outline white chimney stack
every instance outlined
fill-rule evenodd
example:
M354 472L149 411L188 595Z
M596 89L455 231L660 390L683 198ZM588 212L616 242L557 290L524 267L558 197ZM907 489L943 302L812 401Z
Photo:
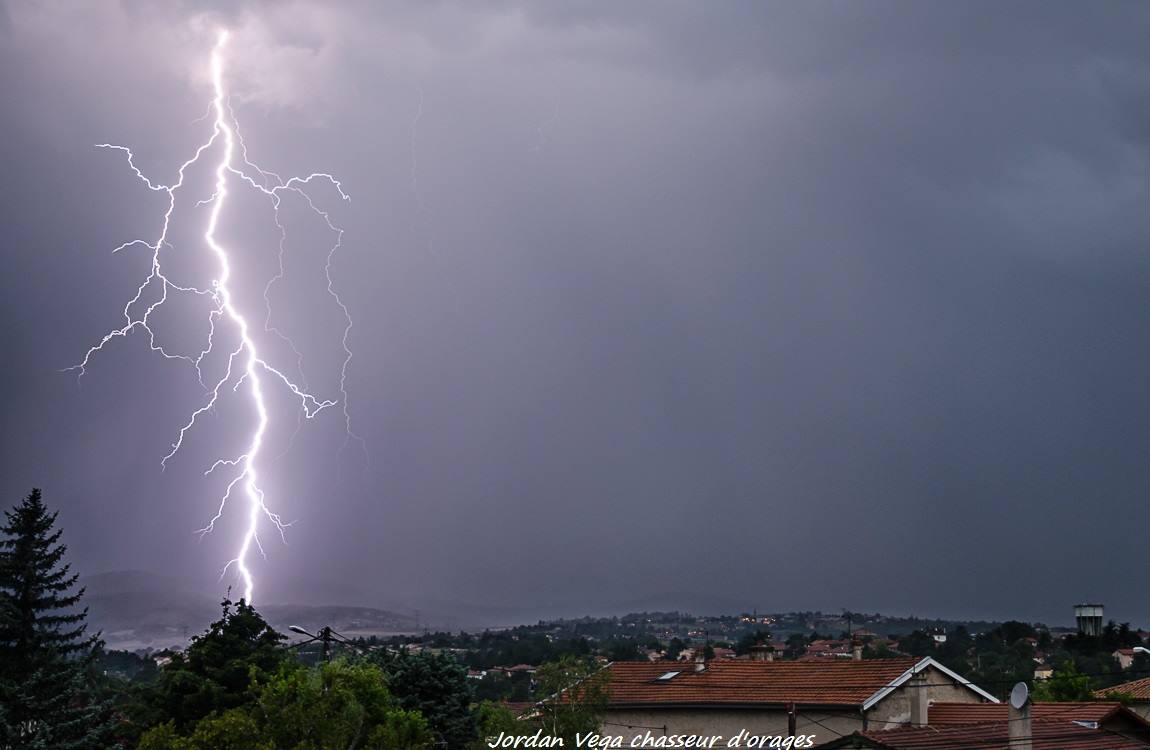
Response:
M1009 743L1011 750L1032 750L1032 734L1031 705L1028 686L1023 682L1019 682L1013 688L1010 695L1008 716L1009 720Z

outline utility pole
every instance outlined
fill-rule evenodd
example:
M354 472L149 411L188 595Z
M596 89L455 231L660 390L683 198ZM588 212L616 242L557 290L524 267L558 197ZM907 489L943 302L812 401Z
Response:
M322 627L314 634L299 626L292 625L288 628L293 632L309 638L288 648L297 648L319 640L321 644L321 657L323 662L329 662L331 657L331 646L336 645L341 645L362 654L363 649L337 633L329 626ZM363 647L371 651L373 647Z
M329 625L320 629L318 634L322 649L322 659L325 663L330 661L331 644L334 639L333 632Z

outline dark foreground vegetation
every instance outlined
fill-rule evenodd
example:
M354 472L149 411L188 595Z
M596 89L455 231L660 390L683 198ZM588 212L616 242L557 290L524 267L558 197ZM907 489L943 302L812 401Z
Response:
M112 748L151 750L374 750L484 747L481 738L507 732L533 732L545 722L552 733L566 736L596 728L598 705L589 700L519 721L506 705L475 700L465 667L449 654L366 647L341 649L325 658L291 646L247 602L224 600L220 617L181 652L142 655L105 651L97 633L88 635L78 578L67 564L55 513L49 512L36 489L6 515L0 538L0 750L108 750ZM578 679L595 685L595 663L585 656L560 659L537 670L535 688L552 692Z
M1123 671L1113 654L1145 642L1126 625L1109 624L1099 637L1062 634L1016 621L991 625L973 634L965 625L884 635L852 629L836 634L807 629L788 632L755 616L700 618L671 613L549 622L481 634L433 633L384 641L345 641L328 649L288 644L248 602L223 600L219 618L180 652L138 653L105 650L98 634L88 633L79 580L67 564L56 517L35 489L9 512L0 528L0 750L334 750L486 747L482 738L545 731L565 738L598 729L606 697L602 664L610 660L675 659L700 651L708 658L734 658L760 643L773 643L780 658L800 658L815 648L852 638L865 642L864 657L878 659L907 654L933 657L992 692L1003 696L1016 681L1029 681L1044 700L1090 700L1094 691L1150 673L1150 662L1140 652ZM541 704L537 702L575 684L575 700ZM1034 682L1035 664L1054 666L1053 678Z

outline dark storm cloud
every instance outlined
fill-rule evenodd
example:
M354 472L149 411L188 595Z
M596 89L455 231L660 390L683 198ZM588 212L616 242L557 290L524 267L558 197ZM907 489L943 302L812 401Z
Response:
M39 482L70 518L73 549L85 570L140 566L199 575L229 556L228 534L192 543L218 486L198 476L226 422L163 475L156 455L198 397L191 377L127 341L100 359L80 389L57 373L113 322L143 258L104 251L152 226L155 208L117 161L88 147L105 139L137 145L144 165L166 174L194 143L205 99L201 64L213 22L237 29L232 79L246 136L258 159L285 172L331 169L355 196L337 215L349 231L336 275L355 314L352 415L372 454L368 468L339 446L338 419L305 426L289 458L266 471L276 503L299 522L259 569L268 589L285 598L313 597L322 580L366 589L379 601L471 601L555 612L589 611L666 592L727 598L735 606L848 608L1065 619L1074 599L1102 598L1119 619L1150 619L1130 582L1142 573L1140 509L1150 487L1147 323L1149 9L1140 3L854 3L539 3L135 4L9 4L0 67L5 109L3 224L14 287L4 298L8 351L2 477L10 498ZM291 260L302 271L279 313L307 346L317 388L333 388L331 311L307 284L319 236L301 220Z

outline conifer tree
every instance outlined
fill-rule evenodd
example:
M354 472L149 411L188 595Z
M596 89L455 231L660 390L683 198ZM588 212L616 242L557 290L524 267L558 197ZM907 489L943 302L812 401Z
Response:
M60 543L61 530L54 530L57 514L46 509L39 489L35 489L11 511L5 511L5 523L0 528L0 703L4 708L0 723L0 749L82 750L114 747L110 736L112 728L106 707L89 699L87 685L91 665L101 645L98 635L86 635L86 609L78 609L84 590L75 588L78 578L64 561L66 546Z

